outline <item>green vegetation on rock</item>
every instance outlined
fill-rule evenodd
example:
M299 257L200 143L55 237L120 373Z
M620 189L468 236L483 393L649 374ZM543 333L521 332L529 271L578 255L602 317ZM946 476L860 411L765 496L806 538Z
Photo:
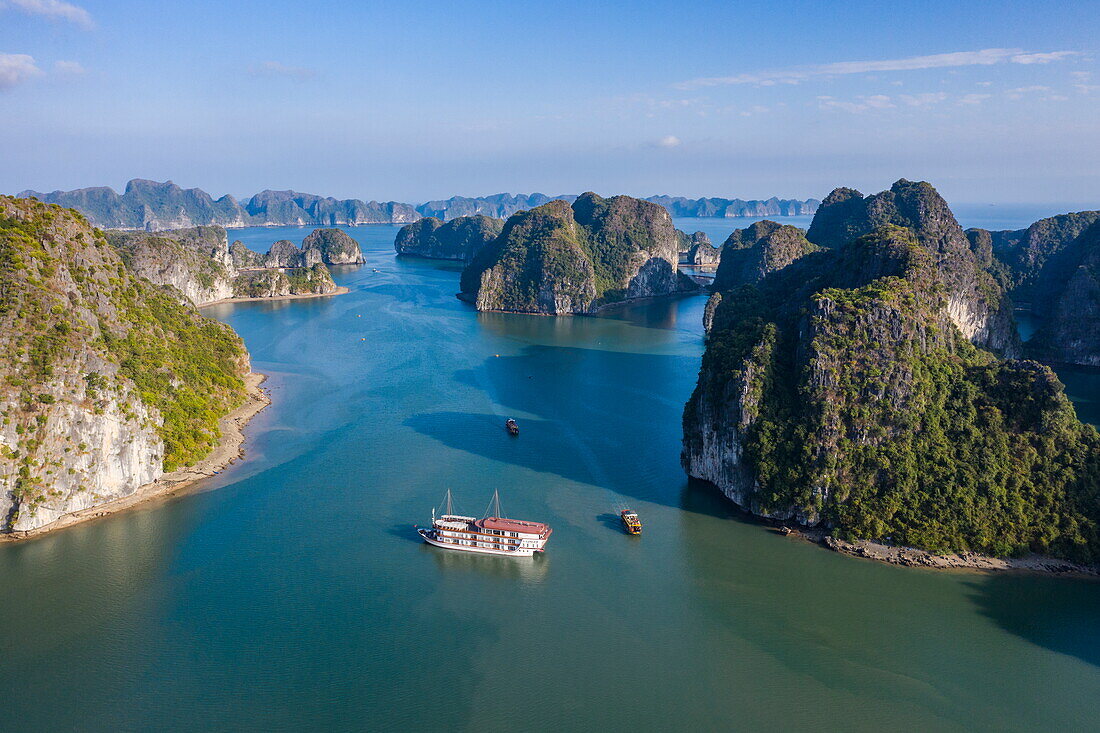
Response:
M882 221L863 233L866 208L877 221L883 209L844 189L823 202L825 221L810 228L831 249L807 256L754 284L724 291L716 300L699 382L684 414L684 465L689 474L715 483L732 499L754 513L829 527L839 536L880 540L938 551L970 550L1005 556L1034 551L1090 562L1100 561L1100 435L1078 421L1054 373L1036 362L1004 360L972 344L953 319L948 301L961 298L960 282L972 271L939 207L907 207L909 228ZM854 231L864 236L844 243L839 239Z

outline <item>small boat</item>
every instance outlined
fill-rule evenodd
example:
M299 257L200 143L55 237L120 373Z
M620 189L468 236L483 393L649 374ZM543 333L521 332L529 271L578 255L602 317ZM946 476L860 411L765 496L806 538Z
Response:
M506 422L505 426L511 436L516 436L519 434L519 429L518 425L514 419L509 418Z
M623 509L620 513L621 520L627 533L633 535L641 535L642 526L638 514L630 509Z
M526 557L543 552L552 530L546 523L505 518L500 508L499 495L496 491L483 519L453 514L451 491L447 490L444 512L437 518L433 507L431 528L417 528L417 532L427 543L440 548L485 554Z

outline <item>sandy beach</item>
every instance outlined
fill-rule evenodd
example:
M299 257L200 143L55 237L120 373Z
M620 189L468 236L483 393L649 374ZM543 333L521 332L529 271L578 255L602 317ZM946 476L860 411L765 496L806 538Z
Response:
M27 532L16 532L0 535L0 541L16 541L30 538L92 519L105 516L129 509L152 499L172 495L214 475L239 458L244 456L243 445L245 438L243 430L252 418L272 402L261 386L267 376L257 373L250 373L244 377L247 395L245 403L219 420L222 437L208 455L195 464L163 475L155 481L142 486L130 495L63 516L51 523Z

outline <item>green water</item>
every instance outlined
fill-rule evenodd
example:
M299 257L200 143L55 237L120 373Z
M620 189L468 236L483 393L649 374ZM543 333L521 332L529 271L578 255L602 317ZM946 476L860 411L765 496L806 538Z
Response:
M456 266L392 257L393 226L354 229L366 250L367 265L334 272L351 293L326 299L219 306L208 310L244 335L257 369L268 374L274 404L252 422L247 459L198 492L0 549L0 654L4 713L0 726L25 730L426 729L484 731L610 729L1038 730L1096 728L1100 694L1100 583L1051 577L937 573L875 564L786 539L740 517L712 489L687 483L679 466L680 412L695 380L701 348L702 297L636 307L603 318L554 318L477 314L455 299ZM418 542L411 525L424 524L448 487L464 511L479 515L496 487L510 516L549 522L556 530L543 557L516 559L450 554ZM613 511L622 502L637 508L646 524L643 538L621 533ZM253 230L233 233L261 249L287 232ZM512 440L502 427L511 415L523 432ZM1097 399L1097 379L1077 386Z

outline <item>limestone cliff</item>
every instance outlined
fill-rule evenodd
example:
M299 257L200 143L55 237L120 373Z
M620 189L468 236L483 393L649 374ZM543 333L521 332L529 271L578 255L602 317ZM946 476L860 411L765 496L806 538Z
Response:
M912 229L883 224L851 242L829 241L831 247L715 298L699 382L684 412L683 466L690 475L710 482L743 508L760 515L827 527L841 537L879 539L940 551L966 549L1001 555L1035 550L1094 562L1100 555L1100 435L1078 421L1053 372L1034 362L1005 361L972 345L958 326L951 305L954 261Z
M888 191L865 197L855 189L837 188L822 202L806 235L809 241L821 247L836 248L857 237L867 234L884 225L893 225L910 229L937 262L937 273L944 288L951 318L967 338L976 344L1010 356L1019 355L1020 348L1012 316L1012 305L992 275L983 268L970 244L947 204L929 183L898 180Z
M107 232L109 241L118 248L131 271L157 285L172 286L197 305L231 297L236 267L228 248L226 230L220 227L198 227L157 233L114 231Z
M272 269L253 270L240 273L233 281L233 297L248 298L264 298L283 297L293 295L322 295L336 292L337 288L326 265L316 262L312 266L286 270Z
M1069 245L1052 257L1040 276L1044 307L1041 312L1045 317L1039 329L1028 345L1032 353L1045 361L1092 366L1100 366L1100 221L1096 221Z
M318 228L305 237L302 244L302 250L307 267L321 262L326 265L357 265L365 262L358 242L345 232L339 229L331 229Z
M499 237L481 250L462 272L461 291L482 310L492 310L552 314L591 313L608 304L639 298L667 295L697 289L696 285L678 271L678 238L669 215L662 207L623 195L605 199L593 193L585 193L571 205L558 200L509 217Z
M302 251L294 243L287 240L278 240L272 245L262 261L262 266L266 268L292 268L306 266L305 257Z
M23 199L0 197L0 347L6 356L0 368L0 532L38 529L63 515L130 494L168 470L193 463L207 453L219 436L218 419L243 401L248 358L241 341L229 327L205 318L180 300L178 292L159 287L129 271L118 249L74 211Z
M741 230L735 230L727 239L722 248L718 268L712 288L716 292L737 287L743 284L757 282L767 275L782 269L804 256L820 249L807 240L804 232L796 227L763 220Z
M434 217L429 217L403 227L395 239L396 254L469 262L480 250L499 236L503 228L504 220L478 215L454 218L445 223Z
M699 267L718 267L720 260L721 250L712 244L707 234L703 232L695 232L689 239L690 244L683 257L683 263Z

